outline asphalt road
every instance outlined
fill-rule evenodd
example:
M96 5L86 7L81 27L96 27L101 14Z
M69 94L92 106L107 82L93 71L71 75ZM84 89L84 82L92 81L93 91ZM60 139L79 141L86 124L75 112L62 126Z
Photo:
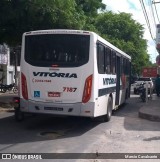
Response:
M104 123L99 120L91 120L87 118L71 117L43 116L27 116L23 122L19 123L15 122L14 119L13 111L5 112L7 111L0 111L0 153L97 153L155 153L159 153L160 147L160 127L159 122L153 122L139 118L138 115L139 108L144 104L136 95L132 95L125 105L124 104L121 108L114 112L112 118L110 122ZM68 161L93 162L101 162L106 161L106 159L81 159L69 159ZM128 161L134 161L125 159L117 160L107 160L107 162L114 161L121 161L119 162ZM54 161L66 161L68 160L64 160L57 159ZM148 161L152 162L155 160L147 160ZM141 161L136 159L135 159L135 161ZM0 96L0 100L3 98ZM44 161L50 161L49 159Z

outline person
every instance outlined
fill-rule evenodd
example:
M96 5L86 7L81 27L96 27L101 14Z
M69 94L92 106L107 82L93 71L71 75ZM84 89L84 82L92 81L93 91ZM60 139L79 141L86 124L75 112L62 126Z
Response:
M155 81L156 91L158 97L160 94L160 75L158 74L157 73L157 77Z

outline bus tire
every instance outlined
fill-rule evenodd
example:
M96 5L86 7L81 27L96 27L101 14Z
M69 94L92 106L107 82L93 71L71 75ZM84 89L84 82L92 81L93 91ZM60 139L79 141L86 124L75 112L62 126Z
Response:
M108 98L107 112L107 113L104 117L104 121L106 122L110 121L112 114L112 108L113 102L111 97Z
M19 110L20 109L15 109L15 121L19 122L24 120L24 113Z

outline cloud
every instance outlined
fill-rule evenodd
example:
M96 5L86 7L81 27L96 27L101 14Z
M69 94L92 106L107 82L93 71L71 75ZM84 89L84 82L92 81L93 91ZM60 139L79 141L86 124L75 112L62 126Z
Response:
M106 4L106 9L108 10L112 10L112 11L117 13L120 12L127 12L127 11L129 7L129 3L128 5L127 0L103 0L103 3Z
M146 24L146 22L141 5L139 0L106 0L101 1L105 4L106 4L106 10L110 10L116 13L123 12L127 13L131 13L132 14L132 18L141 24L142 24L145 29L144 38L144 39L148 40L147 42L148 48L148 52L150 55L150 59L154 64L155 60L155 59L158 54L155 48L156 45L151 37L150 33ZM150 22L152 23L151 24L152 34L155 39L155 30L152 29L156 27L153 24L153 18L154 17L149 17ZM151 12L149 4L145 4L146 9L148 14L148 16L151 16ZM150 21L152 20L152 22ZM159 6L160 8L160 5Z

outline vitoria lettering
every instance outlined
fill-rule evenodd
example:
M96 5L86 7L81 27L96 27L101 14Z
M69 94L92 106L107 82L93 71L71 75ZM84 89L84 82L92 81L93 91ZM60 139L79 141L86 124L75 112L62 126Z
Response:
M108 85L117 83L116 82L116 78L103 78L103 85Z
M43 77L49 77L47 76L52 77L56 77L69 78L77 78L77 74L75 73L63 73L49 72L33 72L33 74L36 78L36 76Z

